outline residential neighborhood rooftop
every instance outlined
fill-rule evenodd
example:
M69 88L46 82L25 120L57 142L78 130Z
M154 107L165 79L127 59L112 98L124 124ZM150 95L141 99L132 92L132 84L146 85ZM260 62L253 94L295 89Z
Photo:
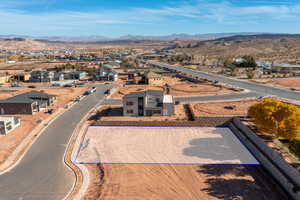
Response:
M32 91L24 93L6 99L0 100L0 103L31 103L35 100L32 99L47 99L53 97L57 96L56 95L52 95L38 91Z
M140 96L155 95L160 95L162 96L164 92L163 91L155 90L148 90L144 91L134 92L124 95L124 97L129 97L133 96L131 97Z

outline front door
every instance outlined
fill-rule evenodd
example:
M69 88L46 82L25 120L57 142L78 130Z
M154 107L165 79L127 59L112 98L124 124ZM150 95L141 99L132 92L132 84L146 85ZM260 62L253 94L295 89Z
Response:
M143 97L139 97L138 100L138 115L140 116L144 116L144 98Z

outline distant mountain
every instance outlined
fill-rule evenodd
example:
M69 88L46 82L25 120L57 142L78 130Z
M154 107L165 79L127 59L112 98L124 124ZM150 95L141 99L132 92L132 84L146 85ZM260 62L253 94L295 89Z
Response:
M264 33L254 32L244 32L240 33L218 33L200 34L174 34L163 36L147 36L131 35L121 36L120 39L135 40L167 40L186 39L216 39L218 38L229 37L237 35L253 35L262 34Z
M197 34L174 34L162 36L153 36L131 35L126 35L119 37L115 38L103 36L79 36L75 37L61 36L39 36L17 35L0 35L0 39L8 39L21 38L35 40L55 41L62 42L87 42L108 41L129 40L156 40L169 41L179 39L215 39L227 37L230 37L238 35L255 35L262 34L264 33L254 32L240 32L238 33L219 33Z

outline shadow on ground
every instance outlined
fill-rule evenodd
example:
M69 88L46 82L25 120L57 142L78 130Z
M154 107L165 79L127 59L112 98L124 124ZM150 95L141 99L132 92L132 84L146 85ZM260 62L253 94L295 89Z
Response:
M237 164L255 164L251 154L242 153L241 148L246 148L239 143L233 141L234 135L225 132L221 129L217 129L211 132L217 136L202 138L192 139L189 143L191 146L187 148L183 149L183 154L187 156L194 157L198 157L204 159L210 159L214 164L214 161L223 161L223 164L232 164L230 163Z
M95 115L90 116L89 120L92 121L96 121L101 119L101 117L110 116L123 116L123 108L121 107L117 107L115 108L109 108L99 111L97 111Z
M240 199L247 200L274 200L287 199L278 193L274 187L270 186L268 177L261 177L260 171L258 170L261 166L230 165L229 165L204 165L199 167L198 172L206 175L213 178L206 179L207 187L201 190L205 192L212 196L220 199L229 200L236 200Z

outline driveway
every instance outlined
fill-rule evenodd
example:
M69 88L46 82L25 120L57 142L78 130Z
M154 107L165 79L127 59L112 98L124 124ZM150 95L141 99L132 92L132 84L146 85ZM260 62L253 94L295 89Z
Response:
M77 125L85 115L89 111L97 104L101 103L104 98L104 93L106 89L112 87L112 85L97 85L97 91L72 107L59 117L55 121L49 125L38 139L32 146L17 166L10 171L0 176L0 199L7 200L36 199L51 200L62 199L71 189L74 183L74 173L63 163L63 157L69 140L73 132Z

